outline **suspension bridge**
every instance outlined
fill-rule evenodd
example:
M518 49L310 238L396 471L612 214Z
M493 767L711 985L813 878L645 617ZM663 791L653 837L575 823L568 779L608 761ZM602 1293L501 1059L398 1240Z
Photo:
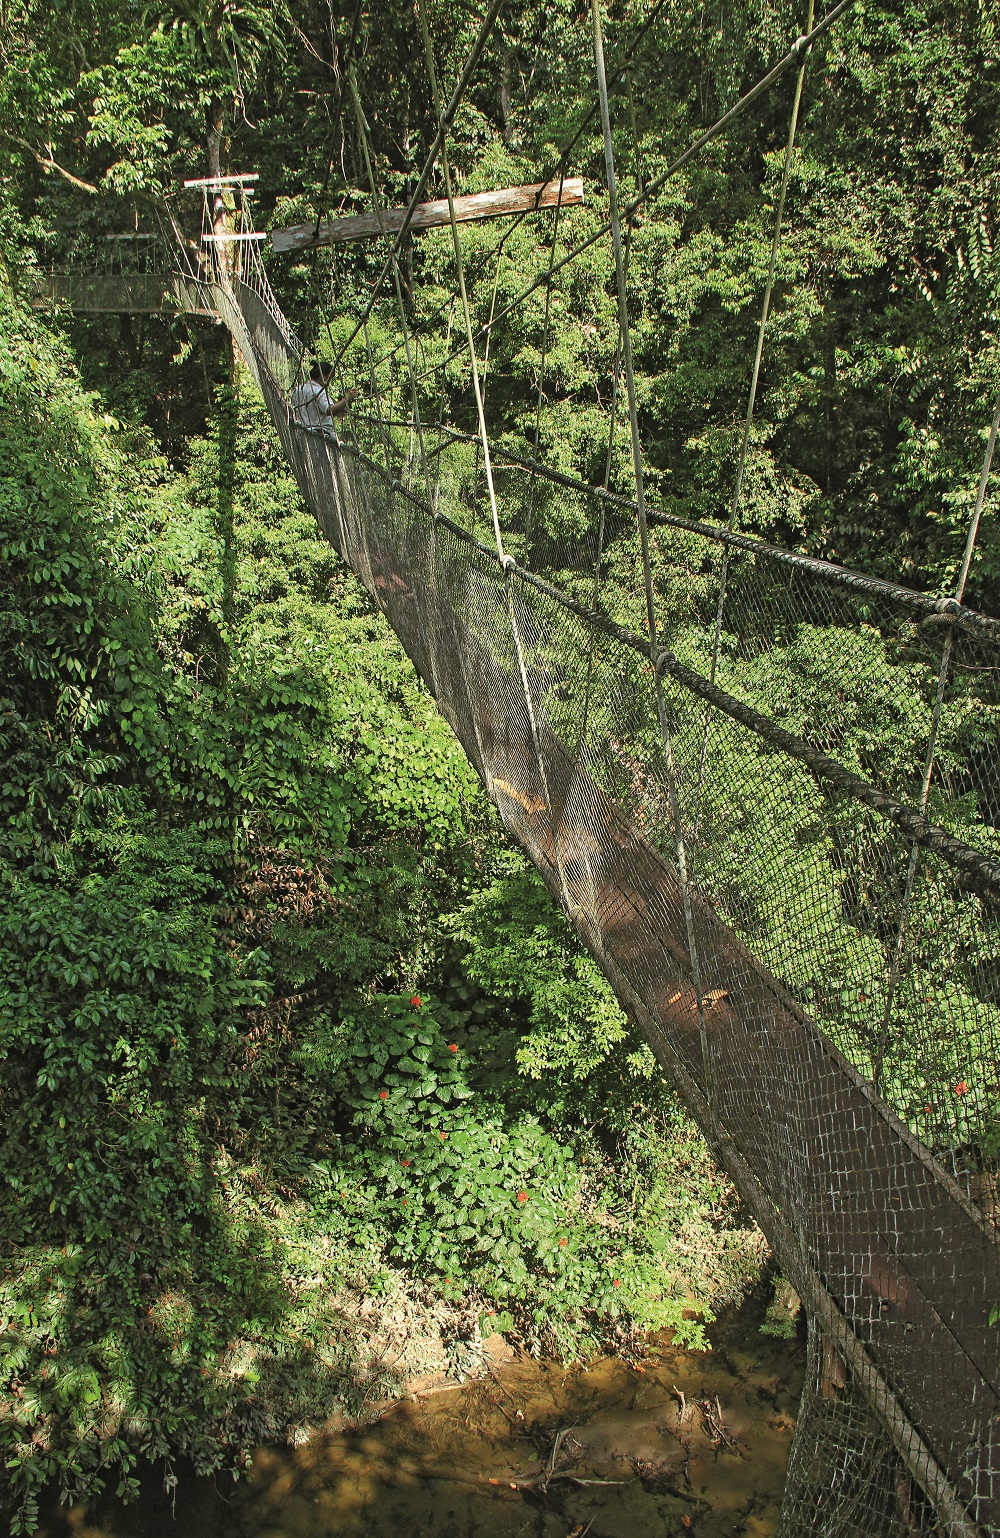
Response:
M742 533L747 456L773 298L784 205L809 59L851 4L843 0L797 38L770 72L624 207L618 188L613 98L624 74L606 71L600 9L593 3L593 53L608 219L544 271L478 329L468 299L461 232L448 137L500 10L493 0L449 100L440 92L425 11L417 6L438 127L406 209L386 209L379 195L356 73L346 72L373 204L348 232L321 223L276 235L275 248L300 251L360 236L383 240L386 258L336 362L345 370L361 359L367 408L348 414L342 441L297 424L290 397L308 369L308 348L287 322L267 276L242 177L206 181L201 249L171 220L175 260L166 301L223 320L259 386L288 462L323 531L378 603L486 785L508 831L526 852L704 1131L805 1303L810 1319L810 1363L786 1493L781 1534L1000 1534L1000 1259L995 1148L1000 1030L1000 762L997 740L1000 621L962 602L987 497L1000 412L993 413L958 580L951 594L923 594ZM787 74L796 85L729 517L706 523L660 507L648 496L629 324L628 230L640 207ZM603 485L546 464L536 436L519 445L490 438L486 357L502 319L537 290L545 294L546 343L553 278L598 242L606 249L620 325ZM409 231L434 224L450 229L461 342L426 372L404 301L400 254ZM887 721L901 695L920 698L921 743L905 766L859 751L846 723L860 712ZM429 376L457 357L467 367L476 432L421 413ZM379 296L396 303L406 374L387 385L367 328ZM487 210L508 217L565 218L568 152L519 205ZM540 568L530 534L542 505L576 533ZM610 485L615 414L628 421L633 483ZM832 708L808 707L802 656L822 656ZM424 201L433 176L445 196ZM149 308L165 301L151 278Z

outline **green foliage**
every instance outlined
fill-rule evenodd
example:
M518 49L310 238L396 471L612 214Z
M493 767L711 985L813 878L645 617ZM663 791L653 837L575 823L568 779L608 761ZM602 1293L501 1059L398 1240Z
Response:
M472 903L449 920L451 932L470 947L466 965L469 978L492 996L527 1003L527 1030L517 1043L516 1058L520 1071L535 1079L566 1073L575 1081L586 1079L626 1035L626 1020L595 962L578 948L565 924L554 922L552 904L539 878L510 854L499 859L496 878L476 892Z
M233 1461L274 1427L329 1413L382 1369L358 1367L357 1294L388 1300L417 1287L425 1333L451 1311L538 1348L581 1354L632 1328L667 1325L695 1345L717 1299L737 1294L760 1261L699 1141L651 1076L606 986L521 861L502 849L468 765L394 642L304 512L245 379L222 386L207 436L190 444L186 469L172 470L142 428L124 427L79 386L67 350L5 293L0 377L4 808L0 861L0 1168L4 1246L0 1314L5 1410L0 1436L19 1531L35 1523L38 1489L50 1479L79 1500L106 1486L134 1494L137 1459L189 1457L204 1471ZM631 1106L651 1096L662 1126L653 1140L630 1141ZM341 1304L329 1299L330 1275L347 1291Z

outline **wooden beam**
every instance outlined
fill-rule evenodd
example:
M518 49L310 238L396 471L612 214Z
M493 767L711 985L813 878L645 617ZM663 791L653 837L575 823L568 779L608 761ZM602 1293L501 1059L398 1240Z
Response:
M216 177L187 180L183 182L184 188L222 188L230 186L240 186L255 182L259 179L259 173L243 173Z
M576 177L564 179L561 192L558 180L457 197L454 202L456 220L464 222L517 214L540 208L583 205L584 201L583 180ZM297 225L271 232L274 252L296 251L378 236L382 233L396 234L403 228L406 209L392 208L380 212L349 216L319 223ZM411 231L449 224L448 200L442 199L417 205L409 225Z
M205 234L200 237L203 243L259 242L267 239L267 232L240 232L242 233Z

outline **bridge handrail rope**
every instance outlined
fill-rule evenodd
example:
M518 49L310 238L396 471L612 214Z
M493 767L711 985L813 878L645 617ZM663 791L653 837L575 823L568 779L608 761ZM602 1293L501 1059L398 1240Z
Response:
M891 820L918 844L939 856L984 891L1000 891L1000 859L980 852L929 820L923 812L881 791L831 757L721 688L676 657L673 652L641 637L602 612L592 609L520 564L504 552L501 540L494 550L431 505L431 501L419 497L356 447L353 451L389 485L457 536L497 562L501 569L537 589L559 605L650 660L656 672L666 672L684 686L776 748L805 763L814 775ZM758 544L745 536L728 535L729 539L776 556L794 557L794 553ZM251 341L256 360L282 394L287 396L267 361ZM988 448L989 457L977 496L976 522L981 512L992 456ZM864 579L895 596L901 593L920 600L921 596L874 579ZM626 498L613 498L633 509L635 505ZM929 612L941 612L929 599ZM991 430L991 447L996 441L996 431ZM1000 431L1000 406L995 425ZM971 614L958 608L955 613ZM597 489L578 483L596 493Z
M711 524L649 505L647 499L647 518L650 523L691 533L761 559L775 561L809 575L922 612L926 616L939 616L971 635L1000 643L1000 620L964 605L952 595L928 594L824 560L766 542L753 535L731 531L727 524ZM623 493L609 490L525 455L517 455L502 443L491 443L493 458L524 469L553 484L634 513L637 502ZM476 436L443 424L441 430L455 441L474 442ZM387 419L387 426L408 426L402 419Z
M715 684L681 661L671 650L637 634L604 613L586 605L504 553L487 544L411 490L358 447L348 449L384 480L387 486L500 567L549 599L649 661L657 672L665 672L702 699L753 732L759 739L806 764L815 776L888 818L918 843L939 856L985 892L1000 892L1000 859L981 852L929 820L923 812L878 789L827 754Z

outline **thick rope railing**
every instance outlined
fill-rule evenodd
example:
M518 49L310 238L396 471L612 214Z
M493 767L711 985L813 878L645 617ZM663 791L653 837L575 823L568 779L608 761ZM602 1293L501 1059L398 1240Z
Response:
M812 775L887 818L911 838L955 869L977 890L988 896L1000 894L1000 860L972 847L930 820L923 812L882 791L816 747L726 691L678 659L670 649L655 645L602 612L591 608L480 539L389 474L362 450L345 445L345 450L356 455L363 464L383 479L388 487L422 509L455 536L544 596L635 652L709 704L749 730L762 741L805 764Z
M711 524L650 505L647 492L647 521L652 525L676 529L780 565L874 599L883 599L929 617L938 616L942 622L981 640L1000 641L1000 620L960 604L954 597L925 593L764 541L754 536L730 531L725 523ZM636 501L625 494L594 484L494 442L492 446L493 459L522 469L550 482L633 515L636 511ZM440 430L452 440L474 442L474 436L443 424Z

